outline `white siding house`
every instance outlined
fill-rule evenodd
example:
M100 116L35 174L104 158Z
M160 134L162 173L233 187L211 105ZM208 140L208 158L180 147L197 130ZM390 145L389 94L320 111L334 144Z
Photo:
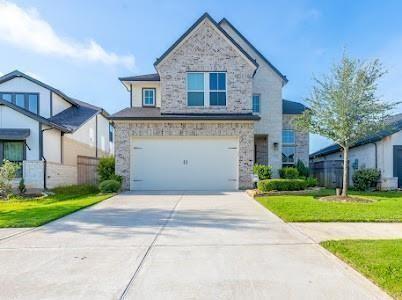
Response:
M60 185L77 184L77 156L99 157L113 154L114 150L113 134L108 114L103 109L79 100L73 99L60 91L19 71L15 71L0 77L0 162L4 159L21 163L22 167L19 176L23 177L28 188L50 188Z

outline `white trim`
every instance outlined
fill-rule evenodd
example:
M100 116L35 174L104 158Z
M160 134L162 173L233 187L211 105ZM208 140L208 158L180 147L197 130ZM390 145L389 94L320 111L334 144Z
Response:
M154 88L143 88L142 91L142 103L144 107L154 107L156 104L156 89ZM149 104L145 103L145 92L147 91L152 91L153 96L152 99L152 104Z

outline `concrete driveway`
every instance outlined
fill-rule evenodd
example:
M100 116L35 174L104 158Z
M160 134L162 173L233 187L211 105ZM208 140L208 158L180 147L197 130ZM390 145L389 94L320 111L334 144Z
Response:
M242 192L222 193L194 193L180 194L123 194L39 228L31 230L0 240L0 299L388 299L387 295L366 279L340 261L292 226L284 223Z

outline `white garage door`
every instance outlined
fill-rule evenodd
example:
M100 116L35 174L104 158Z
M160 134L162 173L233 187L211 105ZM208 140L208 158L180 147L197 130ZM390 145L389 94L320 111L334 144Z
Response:
M234 137L143 137L139 138L132 138L131 143L131 190L233 190L238 188L238 138Z

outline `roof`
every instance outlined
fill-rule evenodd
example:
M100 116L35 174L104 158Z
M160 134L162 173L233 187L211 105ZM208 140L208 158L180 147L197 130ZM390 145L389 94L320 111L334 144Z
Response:
M155 61L154 66L156 66L167 57L171 51L175 49L180 43L182 41L203 21L206 19L208 19L223 35L239 50L254 66L258 68L258 63L229 35L222 28L208 13L204 13L182 36L172 45Z
M50 90L58 95L74 106L78 106L78 105L75 100L65 94L59 90L44 83L24 73L17 70L16 70L0 77L0 84L15 78L18 77L24 78L28 80L45 88Z
M225 18L224 18L217 24L222 28L220 25L223 23L224 23L228 24L231 29L251 48L254 52L256 52L259 57L273 69L275 73L281 77L285 84L289 81L288 80L287 77L280 72L263 54L254 47L252 43L247 40L247 38L240 33L235 26L234 26Z
M306 106L298 102L291 101L289 100L283 99L283 106L282 111L283 109L283 114L302 114L307 108Z
M245 121L249 120L251 121L255 121L260 119L260 117L256 115L250 114L196 114L193 113L189 114L171 114L161 113L160 108L155 108L134 107L124 109L114 114L110 118L113 120L228 120Z
M60 125L66 128L70 131L73 132L80 127L95 115L104 112L109 118L109 115L101 108L82 101L76 100L81 105L78 107L73 106L66 109L50 118L48 119L52 122Z
M1 128L0 131L0 140L25 140L30 134L30 129L21 129Z
M374 143L381 140L385 137L389 136L397 132L402 130L402 113L392 116L385 121L387 128L378 132L374 134L370 135L354 144L352 148L360 146L371 143ZM321 149L309 155L309 157L312 158L323 156L338 152L342 149L338 144L333 144L329 146Z
M159 74L155 73L151 74L149 74L134 76L124 77L120 77L119 80L122 81L160 81L160 77Z

